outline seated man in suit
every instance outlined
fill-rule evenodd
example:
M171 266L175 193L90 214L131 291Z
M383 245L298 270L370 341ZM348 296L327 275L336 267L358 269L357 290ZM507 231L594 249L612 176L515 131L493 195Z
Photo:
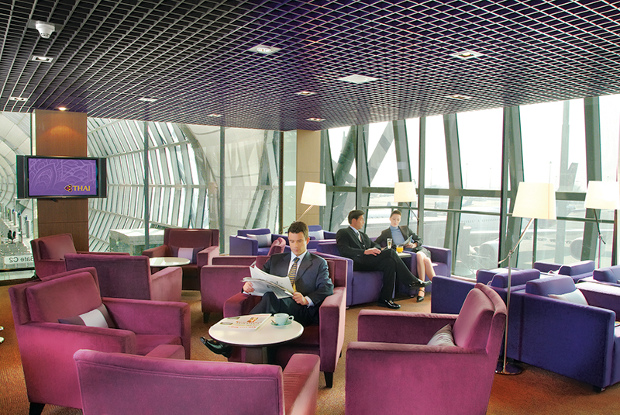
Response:
M360 210L353 210L348 214L349 227L341 229L337 232L336 239L340 254L354 261L354 270L365 271L373 271L378 270L383 272L383 284L379 298L378 305L396 310L401 307L392 300L396 281L401 282L409 288L417 288L429 286L431 281L422 281L414 276L398 255L395 250L389 249L382 250L364 233L360 231L364 225L364 212Z
M290 278L294 289L293 297L278 299L272 291L264 294L260 302L251 310L251 314L260 313L286 313L293 316L296 321L305 326L318 324L319 316L319 306L326 297L333 294L333 284L330 278L327 264L324 259L307 251L307 245L310 239L308 235L308 226L303 222L293 222L288 229L288 235L291 252L273 255L263 266L263 270L269 274ZM204 344L215 353L222 354L228 357L231 351L231 346L223 344L211 339L200 338ZM246 282L243 287L244 292L251 295L254 290L250 281Z

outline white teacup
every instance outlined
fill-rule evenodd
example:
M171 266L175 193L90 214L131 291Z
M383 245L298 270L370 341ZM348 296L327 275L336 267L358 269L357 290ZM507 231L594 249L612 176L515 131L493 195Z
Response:
M289 324L289 321L291 321L295 318L291 315L290 317L287 313L277 313L273 315L274 319L274 321L276 325L280 326L284 325Z

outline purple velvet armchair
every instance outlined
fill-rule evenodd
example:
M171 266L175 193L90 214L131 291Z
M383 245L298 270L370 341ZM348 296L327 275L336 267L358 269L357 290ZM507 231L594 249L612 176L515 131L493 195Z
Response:
M38 278L45 281L50 276L67 271L64 258L66 254L74 254L77 252L75 248L72 235L69 232L64 234L52 235L31 240L31 247L33 258L35 265L35 272ZM113 254L106 252L94 252L90 254L105 255ZM130 255L127 253L113 253L117 255Z
M101 297L127 298L164 301L181 301L182 271L180 267L169 267L152 274L148 257L144 256L112 255L66 254L65 259L67 270L73 270L88 267L94 267L97 271Z
M84 415L99 414L160 414L165 415L178 413L191 414L206 413L221 414L310 415L316 412L318 388L318 360L316 356L299 354L292 357L285 369L272 365L255 365L251 364L150 358L114 353L105 353L89 350L79 350L74 355L80 383Z
M229 252L231 256L235 255L252 256L261 256L268 255L272 244L280 238L285 239L285 251L289 251L291 249L287 246L288 242L288 237L285 235L274 234L267 228L259 228L255 229L240 229L237 231L237 235L231 235L229 238Z
M107 298L101 298L99 291L96 271L93 267L58 274L46 281L34 281L10 287L9 292L15 326L31 413L41 413L45 404L50 404L76 408L81 408L80 390L73 355L77 350L83 348L111 352L145 355L162 355L164 346L183 346L185 358L190 359L190 309L187 303ZM59 319L66 319L74 324L59 323ZM91 325L93 321L97 322L96 326Z
M320 369L324 374L327 387L331 388L333 384L333 374L336 368L342 349L344 340L346 301L347 263L341 258L329 258L318 253L316 254L325 257L328 264L330 277L334 284L334 294L326 298L321 305L319 311L319 325L305 327L304 332L300 338L278 346L276 352L276 363L284 367L294 353L308 353L320 355ZM224 303L224 317L248 314L261 298L241 293L237 285L237 293ZM244 351L236 350L230 360L241 360L241 355ZM259 256L256 266L261 267L268 258Z
M361 310L358 319L358 341L349 343L346 358L346 395L345 414L356 415L384 413L393 414L415 413L420 414L486 414L494 375L503 335L506 316L505 304L494 290L478 283L469 294L459 315L410 313L404 312ZM427 345L436 332L446 325L451 325L453 345Z
M214 258L211 265L204 266L201 270L201 303L203 315L203 321L207 324L210 312L216 312L221 313L224 307L224 303L232 296L240 291L243 284L241 280L246 277L250 276L249 266L257 261L258 258L264 258L259 261L261 266L272 254L282 253L287 242L282 238L278 238L271 246L268 255L264 256L221 256Z
M168 228L164 230L164 244L159 246L145 250L141 254L150 257L178 257L183 255L191 248L192 252L190 263L181 267L183 272L182 289L187 290L200 290L200 269L205 265L211 264L212 258L219 256L219 229L198 229L176 228Z
M354 305L368 303L377 301L381 290L383 278L381 271L353 271L353 260L340 256L335 240L319 242L316 253L325 254L324 257L334 258L338 258L346 260L348 269L347 276L347 307ZM426 247L431 251L432 255L433 266L437 275L445 275L449 276L451 271L451 250L442 248L432 247ZM417 275L417 265L415 256L411 256L405 260L413 274ZM406 295L411 295L418 292L416 288L413 292L409 291L404 287L397 287L397 292L402 292ZM426 289L430 293L430 287Z
M594 260L586 260L571 264L559 264L541 261L535 262L533 268L537 269L545 273L555 273L559 275L565 275L570 276L576 282L582 279L591 277L595 268Z
M617 313L620 309L620 293L618 287L594 283L575 283L570 276L558 275L527 282L525 292L515 292L512 298L522 303L522 310L518 318L523 322L519 337L520 347L518 356L509 356L524 362L592 385L599 391L620 381L620 334L615 324ZM577 287L589 305L573 302L568 298L563 299L549 297L553 295L574 295ZM510 320L514 319L511 306Z

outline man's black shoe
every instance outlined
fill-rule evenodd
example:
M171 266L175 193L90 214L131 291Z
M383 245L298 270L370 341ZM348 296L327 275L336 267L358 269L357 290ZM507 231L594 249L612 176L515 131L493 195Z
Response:
M379 306L380 306L392 309L398 309L402 307L400 305L395 303L391 300L379 300L377 304Z
M418 279L418 280L410 285L410 288L421 288L429 286L432 282L430 280L428 281L422 281Z
M231 357L232 351L232 346L217 341L212 339L207 339L201 336L202 343L211 351L216 354L220 354L227 358Z

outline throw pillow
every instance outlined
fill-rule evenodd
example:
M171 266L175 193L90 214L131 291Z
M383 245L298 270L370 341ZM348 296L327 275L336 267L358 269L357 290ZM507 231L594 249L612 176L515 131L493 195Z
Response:
M111 328L117 328L109 314L107 309L104 304L102 304L94 310L76 316L58 319L59 323L94 327Z
M206 247L184 247L170 246L173 256L180 258L185 258L191 261L189 262L194 264L198 261L196 257L198 252L202 251Z
M433 336L427 344L427 345L432 346L455 346L452 331L452 325L448 324L439 330L433 335Z
M324 232L323 230L319 230L317 231L312 231L308 233L309 237L314 237L314 239L319 240L323 240L324 238Z
M258 247L261 248L266 247L270 247L272 242L271 239L271 234L248 234L247 236L252 239L254 239L258 241Z
M552 298L561 300L577 304L588 305L587 301L585 297L578 288L573 291L568 293L562 294L549 294L549 297Z

